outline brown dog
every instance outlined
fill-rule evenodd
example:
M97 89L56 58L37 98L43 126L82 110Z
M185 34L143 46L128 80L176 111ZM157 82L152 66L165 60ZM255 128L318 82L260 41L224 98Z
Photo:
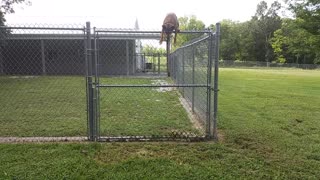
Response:
M179 28L179 24L178 19L175 13L168 13L165 18L162 27L162 29L160 43L161 45L164 39L164 36L168 37L174 32L175 32L174 43L175 45L176 41L177 33L180 32Z

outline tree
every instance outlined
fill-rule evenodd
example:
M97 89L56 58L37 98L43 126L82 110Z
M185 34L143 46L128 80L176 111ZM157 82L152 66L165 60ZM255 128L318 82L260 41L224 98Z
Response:
M312 34L316 35L320 35L320 30L319 32L320 26L320 0L285 0L289 6L289 9L295 14L296 18L302 19L305 20L301 23L300 21L300 26L305 29Z
M282 23L282 27L274 33L274 37L270 40L275 53L277 57L278 62L297 63L302 63L304 64L317 63L313 60L316 56L317 48L314 42L316 42L315 36L310 33L303 28L299 27L300 21L304 21L301 19L284 19Z
M203 30L205 29L205 25L202 21L197 19L196 16L193 15L188 17L187 16L181 17L178 18L179 22L179 26L180 30ZM177 39L177 43L172 47L176 48L180 47L185 43L191 40L200 36L202 35L200 34L178 34Z
M149 45L145 45L144 47L143 45L143 49L142 52L149 55L155 55L159 54L162 55L166 54L166 50L163 48L159 48Z
M221 22L221 32L223 32L221 35L221 39L220 54L222 59L227 60L234 60L236 59L236 55L239 49L239 34L237 34L237 23L230 20L224 20L222 21Z
M315 56L313 62L316 63L320 63L320 0L285 0L285 2L289 5L289 9L295 14L296 18L297 19L301 19L298 22L299 27L304 29L309 33L311 34L311 41L312 45L311 45L314 49Z
M0 3L0 25L3 26L5 22L6 21L4 16L7 14L13 13L15 12L13 6L15 4L21 4L23 3L27 5L31 5L31 2L26 0L1 0Z
M266 2L265 1L261 1L257 6L256 14L252 18L250 22L252 36L253 36L255 44L254 45L255 53L254 55L257 61L262 61L271 62L273 59L273 51L270 43L270 39L273 37L273 33L278 29L281 27L281 19L279 15L278 16L278 12L281 8L281 4L280 3L276 1L272 3L270 8L268 8L268 6Z

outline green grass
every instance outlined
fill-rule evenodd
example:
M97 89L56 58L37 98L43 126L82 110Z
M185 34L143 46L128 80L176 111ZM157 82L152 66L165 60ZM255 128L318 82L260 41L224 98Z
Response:
M50 143L44 144L0 144L0 179L320 179L320 116L319 112L320 102L320 71L291 70L283 69L279 70L235 69L220 69L219 105L218 124L220 136L220 143L205 142L197 143L86 143L77 144L67 143L54 144Z
M239 146L247 146L253 149L258 148L267 148L271 151L280 149L288 154L301 153L311 157L315 154L319 155L320 129L320 75L319 71L287 70L257 70L221 69L220 81L219 116L219 127L223 132L225 129L228 142L239 144Z
M177 90L174 90L159 92L159 88L101 88L100 93L101 100L100 101L101 117L100 115L101 135L104 136L111 136L128 135L132 136L153 135L169 135L174 131L199 133L193 126L179 100L179 96ZM160 80L169 82L169 79L139 79L117 78L101 78L101 84L136 84L134 85L142 84L149 85Z
M87 131L86 114L85 77L70 77L48 76L0 76L0 115L1 113L0 120L1 127L0 132L0 136L78 136L80 135L85 136Z
M0 122L2 126L0 130L0 136L86 136L87 127L86 110L85 82L83 77L23 77L0 77L0 113ZM156 89L146 88L101 88L101 135L105 136L134 135L170 135L173 131L177 131L199 133L192 125L187 115L178 98L177 90L165 92L157 92ZM158 79L121 78L101 78L101 84L149 84Z

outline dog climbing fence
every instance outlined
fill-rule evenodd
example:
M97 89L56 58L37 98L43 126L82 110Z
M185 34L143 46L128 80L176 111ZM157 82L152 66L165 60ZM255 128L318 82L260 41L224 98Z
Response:
M46 137L81 136L87 136L90 141L143 141L154 140L158 141L175 140L195 141L200 140L217 139L217 114L218 72L219 24L217 24L215 33L209 30L199 31L181 31L177 36L190 41L180 45L172 45L169 38L163 46L159 46L160 31L123 30L92 28L89 22L84 27L44 27L8 26L0 28L0 70L1 114L0 121L3 127L0 131L0 136Z
M100 141L123 141L178 140L196 141L217 138L217 122L218 63L219 31L219 24L217 24L217 31L213 32L209 30L201 31L181 31L178 35L187 37L191 40L178 48L170 44L170 39L167 40L167 53L162 53L158 43L160 36L160 32L156 31L123 30L107 29L94 29L93 35L94 39L92 57L92 72L93 76L92 85L92 104L93 117L92 124L91 138ZM139 58L139 54L146 54L150 57L157 57L158 61L151 60L147 62ZM155 71L154 69L160 69L160 59L164 60L166 72ZM146 66L152 69L151 73L144 71ZM189 37L197 37L193 39Z

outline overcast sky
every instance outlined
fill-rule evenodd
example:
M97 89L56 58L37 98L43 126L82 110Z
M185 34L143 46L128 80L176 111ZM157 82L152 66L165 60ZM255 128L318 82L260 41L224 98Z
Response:
M242 22L250 19L255 13L257 5L261 0L180 0L31 0L32 6L15 6L16 13L7 15L6 18L8 24L79 24L84 25L86 21L90 21L93 26L107 28L133 28L137 18L141 29L156 29L161 28L162 23L165 16L168 12L175 12L178 17L185 16L194 15L208 26L224 19L229 19ZM269 6L275 0L265 0Z

